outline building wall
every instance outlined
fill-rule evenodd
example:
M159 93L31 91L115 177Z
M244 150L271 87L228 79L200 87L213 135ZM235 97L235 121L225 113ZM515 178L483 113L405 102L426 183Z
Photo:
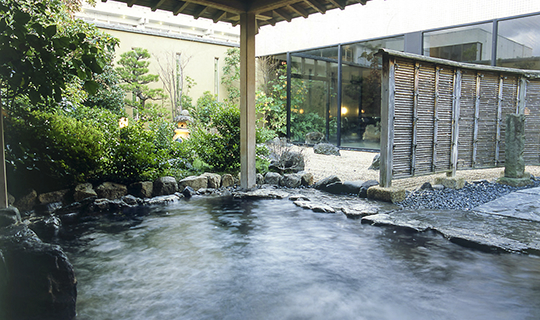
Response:
M217 95L220 101L227 96L226 88L221 83L222 70L226 53L233 46L228 46L185 40L117 30L103 29L102 30L121 40L120 44L116 51L118 60L121 54L131 50L135 47L147 49L152 56L150 60L149 73L154 74L160 74L160 63L164 68L168 60L174 60L177 53L181 53L182 64L185 64L185 75L195 80L196 85L190 90L189 94L195 102L205 91L209 91L214 94L216 85L215 71L215 60L218 59ZM155 88L162 88L161 82L151 86ZM165 105L170 107L169 100Z

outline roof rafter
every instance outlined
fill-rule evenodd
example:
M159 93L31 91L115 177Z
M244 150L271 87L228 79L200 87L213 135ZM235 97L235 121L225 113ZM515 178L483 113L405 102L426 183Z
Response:
M127 2L128 7L131 7L135 4L137 0L131 0Z
M183 12L183 10L187 7L189 3L186 1L179 1L179 3L177 7L175 7L174 11L173 9L173 13L175 16Z
M307 11L306 11L301 7L295 4L292 4L288 6L291 10L295 12L299 15L305 17L303 18L308 18L309 14Z
M219 10L212 18L213 22L216 23L223 19L223 18L227 16L227 12L222 10Z
M223 0L188 0L189 3L198 4L204 6L213 8L229 12L239 14L247 11L242 1L236 0L231 0L227 1Z
M322 5L316 0L304 0L304 2L308 4L314 9L323 14L327 13L326 12L326 8Z
M346 6L346 0L327 0L342 10L344 10Z
M207 6L201 6L199 10L193 14L193 16L195 19L199 19L208 8Z
M292 17L283 10L284 9L276 9L272 11L275 13L275 14L288 22L291 22L292 18Z
M168 0L158 0L151 8L152 11L156 11L163 3L167 1Z

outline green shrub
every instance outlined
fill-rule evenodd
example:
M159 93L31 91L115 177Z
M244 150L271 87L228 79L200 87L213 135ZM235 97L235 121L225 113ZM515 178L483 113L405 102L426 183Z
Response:
M41 111L33 111L22 117L11 117L6 123L6 152L8 176L11 190L16 193L30 187L43 191L61 187L94 178L100 174L106 154L105 136L98 128L61 113L60 112L48 113Z

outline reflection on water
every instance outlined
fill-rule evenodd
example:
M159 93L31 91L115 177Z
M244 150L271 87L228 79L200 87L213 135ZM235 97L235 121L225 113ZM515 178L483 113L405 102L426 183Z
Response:
M76 240L65 244L76 270L78 281L78 320L123 319L413 319L540 319L540 257L515 254L486 254L452 244L435 233L416 234L361 224L359 220L349 220L343 215L321 214L298 208L288 200L242 201L214 198L193 200L155 209L146 217L137 221L114 221L89 228Z

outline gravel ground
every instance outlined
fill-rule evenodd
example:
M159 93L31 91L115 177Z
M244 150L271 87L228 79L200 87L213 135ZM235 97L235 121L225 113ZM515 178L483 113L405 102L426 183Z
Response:
M462 170L455 173L458 178L463 177L468 182L464 188L460 190L445 189L441 190L420 190L420 186L427 182L434 183L436 177L444 177L445 173L396 180L392 181L393 186L405 188L408 192L408 198L400 204L403 208L420 209L460 209L467 210L475 207L522 188L517 188L494 183L492 182L503 174L505 168L495 168L491 169L471 170ZM344 150L340 150L341 156L315 154L312 147L295 147L304 154L306 161L306 171L313 173L315 181L336 174L342 181L369 180L379 180L379 170L368 170L376 153ZM540 166L527 166L526 171L536 177L533 187L540 187Z

